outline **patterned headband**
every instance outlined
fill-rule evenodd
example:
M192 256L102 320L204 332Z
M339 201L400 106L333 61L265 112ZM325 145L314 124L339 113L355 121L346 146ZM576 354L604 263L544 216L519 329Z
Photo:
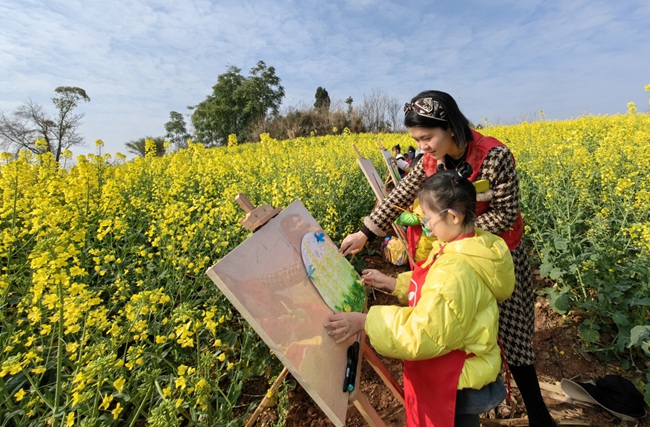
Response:
M437 120L447 121L446 114L443 108L439 102L434 100L431 98L421 98L412 103L406 103L404 106L404 111L405 115L412 111L421 116Z

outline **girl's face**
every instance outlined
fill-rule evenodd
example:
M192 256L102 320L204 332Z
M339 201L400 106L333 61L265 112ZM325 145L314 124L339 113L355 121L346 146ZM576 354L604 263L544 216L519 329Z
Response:
M434 235L440 242L448 242L452 241L462 234L463 229L462 224L462 217L455 211L446 209L441 211L433 211L424 204L421 203L421 208L424 214L421 220L423 228L430 230L432 235Z
M451 129L445 130L441 128L410 127L408 129L411 136L416 142L419 148L433 156L437 161L441 161L447 153L448 154L453 157L457 156L460 152L453 139Z

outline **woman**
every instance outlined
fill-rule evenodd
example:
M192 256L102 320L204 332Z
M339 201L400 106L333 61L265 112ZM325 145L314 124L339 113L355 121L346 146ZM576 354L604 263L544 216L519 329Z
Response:
M404 106L405 117L404 122L411 136L425 154L419 162L411 166L411 171L377 208L367 217L361 230L346 237L341 244L340 251L343 255L359 253L367 241L377 236L382 236L401 212L397 207L411 206L424 179L436 173L438 169L456 170L465 162L469 163L474 171L469 181L489 180L490 191L480 194L483 198L477 201L476 226L503 238L508 245L514 262L516 283L512 296L500 304L499 335L504 347L506 360L520 391L526 407L530 426L546 427L555 425L546 407L541 395L534 365L535 356L531 343L534 330L534 307L535 297L532 289L531 272L526 252L520 243L523 233L523 222L519 209L519 184L513 156L507 147L493 138L484 136L469 127L469 122L450 95L439 91L424 91Z

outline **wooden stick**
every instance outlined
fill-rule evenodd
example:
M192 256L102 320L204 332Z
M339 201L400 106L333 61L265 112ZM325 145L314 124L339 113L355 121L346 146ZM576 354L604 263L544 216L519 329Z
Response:
M274 382L273 384L245 425L245 427L252 427L261 413L265 408L267 403L269 400L269 394L275 394L286 377L288 373L288 369L285 367Z

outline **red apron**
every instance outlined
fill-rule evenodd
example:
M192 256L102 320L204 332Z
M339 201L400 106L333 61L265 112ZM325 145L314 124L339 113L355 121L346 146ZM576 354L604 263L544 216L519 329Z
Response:
M406 412L406 427L454 427L456 400L458 382L465 360L474 354L467 355L463 350L454 350L442 356L426 360L412 361L404 361L403 373L404 393ZM444 245L435 257L433 262L426 268L420 267L426 260L417 263L412 274L408 295L410 307L414 307L420 299L421 289L429 269L435 260L443 251ZM473 236L473 232L456 240Z
M407 227L407 232L406 230L407 238L408 250L412 256L412 258L409 258L409 262L411 270L415 271L416 265L410 259L415 259L417 246L420 239L423 233L421 225L413 225Z

